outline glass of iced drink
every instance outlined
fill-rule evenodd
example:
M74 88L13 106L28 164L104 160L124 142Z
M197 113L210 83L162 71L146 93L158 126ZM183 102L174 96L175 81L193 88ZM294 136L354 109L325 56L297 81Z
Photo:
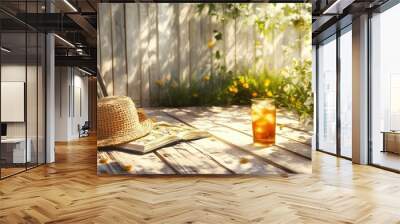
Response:
M254 143L267 144L275 144L276 120L276 108L274 100L271 98L256 98L251 100L252 103L251 108L253 136Z

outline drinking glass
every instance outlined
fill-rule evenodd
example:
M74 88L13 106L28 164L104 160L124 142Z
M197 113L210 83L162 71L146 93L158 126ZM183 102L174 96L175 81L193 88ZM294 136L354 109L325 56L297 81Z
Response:
M276 108L274 100L271 98L256 98L251 100L252 103L251 108L252 123L253 135L253 139L254 143L269 144L275 144L276 122Z

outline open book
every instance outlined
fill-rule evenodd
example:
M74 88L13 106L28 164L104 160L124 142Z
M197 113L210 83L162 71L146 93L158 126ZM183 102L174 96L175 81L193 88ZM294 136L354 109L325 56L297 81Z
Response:
M118 146L117 148L125 151L129 151L141 154L144 154L163 147L169 145L177 143L183 141L188 141L203 138L210 137L210 134L206 131L199 130L180 124L176 125L165 122L158 122L153 125L153 130L147 135L137 140Z

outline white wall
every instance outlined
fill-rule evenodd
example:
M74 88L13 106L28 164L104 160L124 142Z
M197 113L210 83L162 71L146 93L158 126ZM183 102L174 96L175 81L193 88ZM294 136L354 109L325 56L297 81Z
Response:
M25 78L26 72L26 68L24 63L24 65L14 64L5 64L1 66L1 81L11 81L26 82ZM10 122L12 123L7 123L7 136L10 137L25 137L25 122ZM32 69L33 68L28 66L28 71ZM2 110L6 110L8 108L1 108Z
M78 125L83 125L88 119L88 78L81 72L78 69L69 67L56 67L56 76L55 107L55 124L56 128L55 137L55 141L67 141L79 138Z
M45 127L44 106L44 75L42 72L42 67L36 67L36 66L14 63L4 63L1 67L1 81L5 82L9 81L14 82L22 82L26 83L26 108L22 108L22 110L26 110L27 119L23 122L7 122L7 137L12 138L25 138L25 134L29 140L30 138L32 153L32 161L36 162L36 158L39 158L39 163L44 163L44 157L45 144L44 140L45 132L44 125ZM8 110L11 108L1 108L1 110ZM40 155L37 157L37 152ZM2 96L3 98L8 96Z
M5 64L1 66L1 81L17 81L26 82L25 78L26 70L25 63L24 65L14 64ZM7 137L25 137L25 123L23 122L13 122L11 123L7 123ZM5 110L8 108L1 108L1 110Z
M77 129L78 124L83 125L85 121L88 121L88 79L86 76L82 76L82 73L78 71L78 75L76 70L75 69L74 80L73 84L75 92L73 92L74 96L70 96L74 99L73 105L74 103L74 107L71 111L76 113L72 113L71 126L72 127L71 134L72 138L76 138L79 137L78 127Z

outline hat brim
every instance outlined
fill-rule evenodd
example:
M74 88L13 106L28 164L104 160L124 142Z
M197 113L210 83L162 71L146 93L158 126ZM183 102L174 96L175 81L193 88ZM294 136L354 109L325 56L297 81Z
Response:
M122 144L123 144L136 140L149 134L152 129L153 125L153 123L151 119L147 119L142 122L140 122L141 127L135 130L134 130L130 133L126 134L123 136L107 138L101 140L97 140L97 147L105 147L116 146Z

